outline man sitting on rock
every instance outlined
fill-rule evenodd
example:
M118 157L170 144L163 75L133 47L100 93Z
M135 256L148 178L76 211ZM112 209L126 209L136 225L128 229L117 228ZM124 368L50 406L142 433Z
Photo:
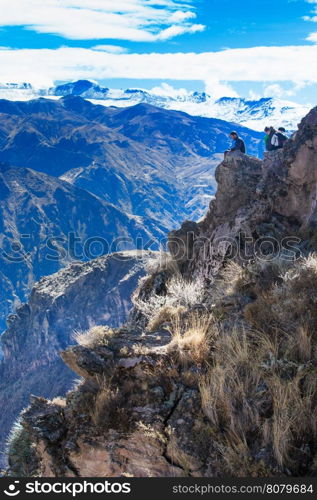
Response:
M232 147L224 153L225 157L226 157L228 153L232 152L239 151L244 154L246 153L246 151L245 142L239 137L237 132L236 131L232 131L229 135L233 142Z
M278 148L280 149L284 147L284 143L288 140L288 138L286 134L286 131L284 127L279 127L278 131L276 135L277 135L279 143Z

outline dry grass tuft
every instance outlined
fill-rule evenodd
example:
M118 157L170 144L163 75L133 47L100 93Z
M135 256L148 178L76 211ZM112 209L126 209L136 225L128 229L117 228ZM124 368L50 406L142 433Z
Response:
M310 447L317 439L317 383L316 370L307 359L311 351L310 340L307 341L307 333L301 333L307 342L297 352L295 361L289 358L294 347L294 338L280 331L274 338L261 332L236 329L232 332L221 332L214 346L212 361L208 372L199 383L203 411L209 420L215 439L215 445L218 449L230 472L236 474L239 470L248 475L259 467L254 452L254 443L257 442L258 449L265 450L271 468L277 467L281 473L291 469L295 475L301 466L310 467Z
M56 398L53 398L51 402L53 402L51 403L59 406L64 407L66 406L66 398L58 397L54 397Z
M155 316L152 317L148 324L149 331L153 332L159 330L162 325L166 323L170 323L177 320L180 315L186 311L186 307L180 306L176 307L167 305L160 308Z
M153 332L157 324L158 328L165 320L169 321L178 314L198 304L202 304L204 291L202 280L198 279L192 281L186 280L179 276L174 276L166 283L166 293L163 295L153 294L145 300L137 298L135 300L135 305L149 321L149 329Z
M109 339L115 335L115 331L106 326L96 326L85 332L75 332L73 336L74 340L80 345L86 347L93 348L102 345L106 345Z
M280 276L280 281L270 288L259 293L256 301L248 306L245 311L245 317L255 328L262 329L264 325L272 331L277 328L293 332L297 329L303 327L313 331L317 320L317 308L315 307L317 300L317 257L312 255L297 262L290 269Z
M248 274L247 269L242 267L241 265L233 261L229 261L223 270L218 280L216 280L215 285L213 291L213 296L214 300L220 300L227 296L237 293L252 282L252 277Z
M92 421L94 425L101 428L107 425L111 419L116 409L118 400L118 394L117 390L114 390L111 384L111 379L103 375L99 375L95 377L95 381L97 386L97 392L92 406L90 409L90 414Z
M210 351L212 344L219 333L212 315L203 315L196 313L192 313L187 316L187 318L181 321L179 316L173 320L170 328L172 339L169 345L169 350L172 352L176 352L180 360L185 364L190 361L201 363L207 360L210 355Z
M236 329L229 333L222 332L214 348L213 364L210 368L208 374L200 381L200 387L203 410L214 426L227 429L236 434L244 430L244 432L256 426L258 421L258 410L259 398L256 392L259 382L259 373L253 369L253 354L254 347L247 337L246 332Z

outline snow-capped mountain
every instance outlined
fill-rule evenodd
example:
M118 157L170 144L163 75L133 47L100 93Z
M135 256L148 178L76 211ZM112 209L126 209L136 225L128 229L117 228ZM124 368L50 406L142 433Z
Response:
M32 99L40 95L40 91L33 88L31 84L25 82L23 83L0 83L0 99L17 100L27 100Z
M88 99L106 99L110 89L100 87L98 84L87 80L78 80L80 81L72 82L68 83L51 88L47 91L49 95L58 96L62 96L73 95Z
M206 112L223 119L227 121L232 121L242 124L247 127L262 131L265 127L271 125L277 128L283 126L289 131L297 129L297 125L309 110L310 106L303 106L296 103L274 98L262 98L258 100L249 100L241 98L236 98L224 97L205 106Z
M125 107L145 103L162 108L182 111L194 116L200 116L210 118L218 118L243 125L252 129L262 131L266 125L283 126L290 131L295 130L298 124L305 114L309 111L310 107L285 100L267 97L256 100L250 100L243 98L222 97L216 100L205 92L169 91L167 86L163 93L160 89L150 91L142 89L113 89L102 87L96 82L85 80L80 80L75 82L70 82L47 89L35 89L28 83L16 84L0 84L0 98L12 100L29 100L40 96L54 98L70 95L80 96L96 104L107 106Z

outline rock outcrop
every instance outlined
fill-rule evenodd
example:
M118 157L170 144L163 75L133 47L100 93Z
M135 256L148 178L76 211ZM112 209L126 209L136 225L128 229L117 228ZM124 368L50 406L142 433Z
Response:
M277 245L284 241L284 245L288 247L287 238L293 236L302 228L315 226L317 214L316 202L317 184L317 108L314 108L302 121L298 131L285 145L283 150L267 153L263 161L236 153L230 155L217 167L216 176L218 187L215 199L211 202L209 210L204 219L198 223L184 224L180 230L171 232L169 237L171 253L180 264L183 271L190 275L198 273L211 280L220 269L226 259L235 255L244 259L248 256L252 259L258 252L267 255L270 251L275 254Z
M29 301L18 308L15 314L11 314L8 319L8 328L1 338L4 357L0 362L0 396L2 404L7 410L0 415L1 443L2 447L10 429L19 412L28 403L30 394L42 395L50 398L63 395L73 385L74 373L60 360L59 352L74 343L74 333L86 331L95 325L108 325L116 328L125 322L132 307L131 298L140 278L145 274L145 266L152 253L148 252L139 253L134 251L109 255L86 263L76 262L55 274L42 279L34 286Z
M80 346L70 348L62 353L63 361L85 380L79 390L68 394L66 407L55 405L43 399L36 399L30 408L23 413L23 424L31 433L36 426L38 430L38 449L45 450L39 466L41 475L50 476L96 476L109 477L126 475L139 476L173 477L186 475L185 469L194 467L198 474L202 464L195 440L200 439L201 423L195 421L199 409L197 388L184 385L178 372L164 346L170 342L170 335L166 332L143 338L142 333L121 330L104 346L87 349ZM187 448L179 451L177 440L170 437L169 432L170 426L176 427ZM98 409L94 409L94 397L99 399ZM66 463L62 456L65 451L65 445L68 450ZM121 389L112 392L112 385ZM75 440L74 431L80 440ZM91 412L86 413L90 405Z
M264 162L242 155L231 154L217 169L218 192L205 219L198 224L186 222L181 229L170 236L170 248L175 260L144 279L135 297L136 309L127 325L83 344L68 348L61 354L65 363L84 380L59 403L35 398L22 415L23 432L31 439L38 474L46 476L197 476L201 477L246 476L315 475L317 442L316 425L317 370L316 301L317 259L313 256L305 257L316 244L315 229L317 182L317 107L302 122L297 133L287 142L283 151L268 155ZM197 301L199 287L203 288L204 298ZM11 458L11 466L14 471L20 462Z

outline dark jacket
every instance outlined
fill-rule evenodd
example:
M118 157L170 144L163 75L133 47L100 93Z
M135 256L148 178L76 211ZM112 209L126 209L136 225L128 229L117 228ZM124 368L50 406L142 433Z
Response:
M240 138L238 137L237 139L233 141L233 146L230 150L231 152L236 151L241 151L242 153L246 153L246 149L244 141Z
M288 139L288 137L281 132L277 132L277 134L276 134L278 138L279 145L278 148L283 148L284 144Z
M278 149L278 146L273 145L272 142L273 136L277 135L277 133L275 129L271 129L271 130L268 136L267 145L267 151L274 151Z

